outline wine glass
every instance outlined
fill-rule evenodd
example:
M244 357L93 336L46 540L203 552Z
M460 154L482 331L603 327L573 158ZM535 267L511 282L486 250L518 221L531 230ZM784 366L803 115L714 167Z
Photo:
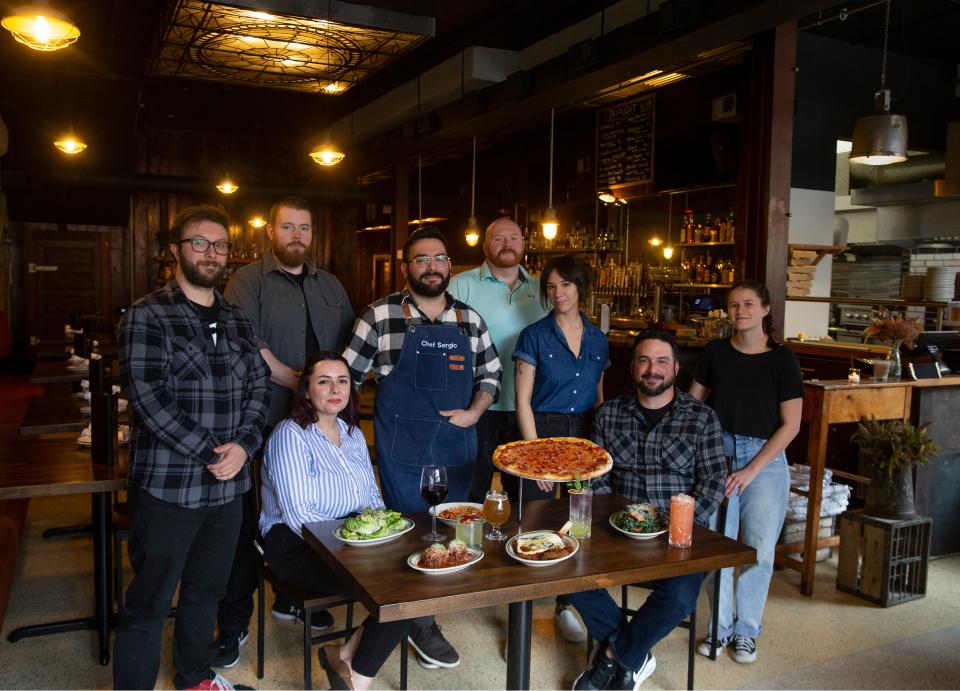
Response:
M500 526L508 520L511 512L510 503L507 492L502 490L489 490L486 495L483 507L483 512L485 520L492 525L492 530L485 535L488 540L499 541L504 540L505 536L500 530Z
M423 499L429 506L434 507L440 504L446 499L448 492L448 485L446 468L442 466L426 466L422 468L420 483L420 492ZM447 538L444 534L438 533L436 525L437 517L437 512L435 508L432 512L432 531L422 536L422 539L433 542L441 542Z

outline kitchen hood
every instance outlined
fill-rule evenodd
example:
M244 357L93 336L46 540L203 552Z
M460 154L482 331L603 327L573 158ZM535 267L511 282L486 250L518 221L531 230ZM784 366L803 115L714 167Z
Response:
M851 190L851 203L856 205L880 207L881 206L931 203L952 200L960 200L960 178L923 180L898 184L881 185Z

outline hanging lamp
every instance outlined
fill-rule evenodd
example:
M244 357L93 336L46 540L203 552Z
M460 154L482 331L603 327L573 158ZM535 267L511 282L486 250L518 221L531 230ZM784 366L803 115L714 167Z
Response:
M222 193L227 195L235 193L239 188L228 176L222 181L216 185L216 189Z
M325 167L334 166L343 161L345 157L345 153L331 143L328 132L323 143L314 148L309 155L313 161L320 165Z
M83 151L87 148L87 144L81 139L72 133L68 134L53 142L54 146L63 153L70 155L76 155Z
M880 90L874 93L876 114L859 118L855 124L849 162L871 165L885 165L905 161L907 157L908 126L906 116L890 113L891 100L890 91L886 88L885 83L890 15L890 0L886 1L885 22L881 61Z
M475 189L476 167L476 136L473 137L472 158L471 197L471 208L470 215L465 230L465 239L469 247L473 247L478 244L480 236L480 231L477 219L475 213Z
M674 249L672 245L672 194L668 198L668 212L667 235L666 244L663 246L662 251L664 259L669 260L671 259L674 253Z
M558 222L557 215L552 203L553 179L554 137L554 128L555 108L551 107L550 132L549 167L548 200L548 206L541 218L542 233L545 239L552 240L556 238L558 230Z
M51 8L45 0L38 0L32 4L15 7L3 16L0 25L12 33L15 40L35 50L47 52L55 51L68 46L75 42L80 37L80 30L68 16Z

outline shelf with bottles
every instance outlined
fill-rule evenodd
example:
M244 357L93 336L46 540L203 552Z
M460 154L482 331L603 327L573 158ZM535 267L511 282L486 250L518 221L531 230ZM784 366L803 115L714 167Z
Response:
M684 243L679 243L679 247L698 247L721 246L732 246L736 244L734 240L721 242L720 241L714 242Z
M687 288L694 289L715 289L730 288L734 283L675 283L672 287L679 289L683 289Z

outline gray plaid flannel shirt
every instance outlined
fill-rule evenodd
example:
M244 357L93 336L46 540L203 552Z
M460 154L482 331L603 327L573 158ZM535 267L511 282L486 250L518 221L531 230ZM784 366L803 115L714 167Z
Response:
M239 444L250 458L259 447L269 405L269 369L260 354L257 335L243 311L215 292L220 308L216 346L205 336L204 325L175 280L141 299L126 311L119 325L121 379L130 399L132 413L132 434L128 476L128 486L141 488L160 500L189 508L225 504L250 489L249 461L232 480L218 481L205 467L220 458L213 448L230 441Z
M399 360L407 330L407 326L403 311L403 303L409 304L411 311L411 320L414 325L435 323L457 324L456 308L461 311L473 355L474 392L485 391L497 400L499 394L502 366L496 349L485 323L479 313L446 293L446 307L436 322L432 322L423 315L410 293L405 289L378 300L368 306L356 321L352 337L343 354L349 365L353 380L358 386L371 369L377 381L388 375Z
M614 493L638 502L649 502L668 512L672 494L685 493L695 497L695 522L704 527L723 500L726 472L721 429L717 416L713 410L688 394L677 390L673 407L653 428L649 427L633 391L602 404L594 418L592 440L610 453L613 459L613 467L610 473L592 482L596 493Z

